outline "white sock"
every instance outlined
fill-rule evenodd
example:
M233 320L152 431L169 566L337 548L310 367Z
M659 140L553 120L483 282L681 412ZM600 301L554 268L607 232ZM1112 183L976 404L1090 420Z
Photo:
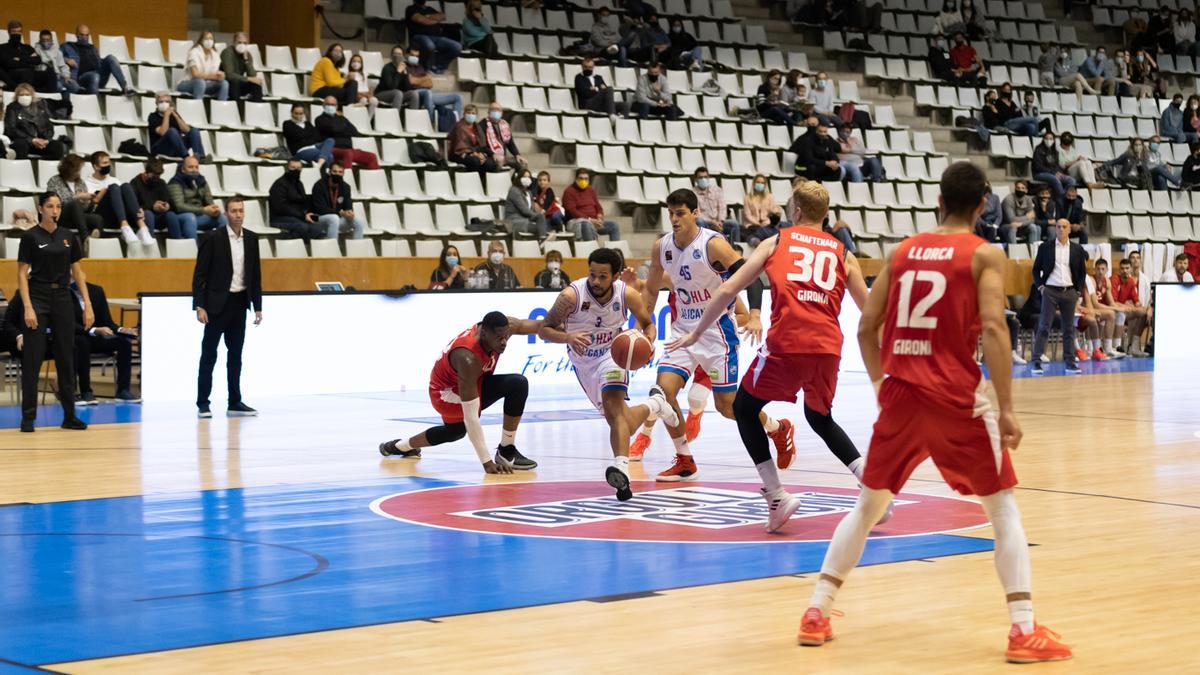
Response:
M501 446L514 445L516 430L508 431L510 430L502 430L501 438L500 443Z
M995 545L995 566L1006 594L1031 593L1031 570L1027 541L1014 495L1011 489L979 498L994 529ZM1032 600L1015 600L1008 603L1012 623L1017 624L1025 634L1033 631L1034 625Z
M705 410L709 398L710 392L708 388L698 384L693 383L688 392L687 399L688 397L689 412L694 415L701 413Z
M779 422L762 412L764 418L763 423L764 430L769 434L776 432L780 426Z
M865 463L865 458L861 457L852 461L847 467L856 478L861 482L863 471L863 466Z
M1113 349L1113 342L1111 338L1107 338L1103 340L1104 351L1111 352Z
M827 579L819 579L817 582L810 600L809 606L818 608L821 612L822 616L828 618L830 614L835 597L839 587Z
M782 487L774 460L768 459L769 460L754 465L768 493L773 493L783 488Z
M613 461L613 466L617 468L627 475L628 475L629 465L629 456L616 456Z
M681 436L680 438L671 438L677 454L682 455L690 456L691 454L686 437L687 436Z
M1017 625L1023 634L1028 634L1033 632L1035 626L1033 605L1032 600L1016 600L1008 602L1008 607L1011 623Z

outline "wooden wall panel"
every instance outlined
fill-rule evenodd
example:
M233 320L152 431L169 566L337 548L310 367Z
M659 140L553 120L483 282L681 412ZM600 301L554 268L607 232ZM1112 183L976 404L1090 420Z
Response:
M183 0L119 0L104 2L86 2L82 0L5 0L0 18L5 25L12 18L21 20L26 31L47 28L58 33L71 32L82 22L90 27L94 36L124 34L129 38L129 50L133 51L132 36L187 39L187 3Z
M289 45L296 47L320 47L320 29L319 20L314 10L316 0L254 0L250 12L250 29L251 41L258 44Z
M233 32L248 30L250 24L251 0L203 0L204 12L206 16L214 18L218 20L221 32Z

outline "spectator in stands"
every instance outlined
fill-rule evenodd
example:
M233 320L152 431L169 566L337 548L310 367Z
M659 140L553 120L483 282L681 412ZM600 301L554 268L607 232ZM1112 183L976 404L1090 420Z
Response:
M1200 137L1200 96L1193 94L1188 97L1183 117L1183 129L1185 134L1196 134Z
M622 44L625 48L628 59L640 63L648 63L656 60L669 45L669 38L661 27L656 10L639 0L629 0L644 6L647 10L643 17L633 25L623 39Z
M327 169L324 175L312 187L312 211L317 217L317 223L325 228L324 238L337 239L339 232L348 233L350 239L362 239L365 226L364 221L355 214L351 188L344 180L345 166L334 162Z
M88 282L85 288L95 315L90 329L84 329L83 313L84 305L82 296L76 283L72 281L70 288L72 292L76 331L75 340L74 370L78 378L79 405L94 405L96 401L91 382L91 356L98 354L115 357L115 400L134 404L142 400L131 392L133 342L138 336L138 329L118 325L112 318L106 294L101 286Z
M1052 196L1050 187L1044 185L1038 189L1038 196L1035 202L1035 221L1042 232L1049 232L1058 227L1065 227L1069 231L1069 222L1061 216L1060 203Z
M223 101L229 98L230 82L225 79L225 74L221 69L220 53L215 49L214 33L204 30L194 45L188 52L186 66L188 78L181 81L178 86L180 92L191 94L194 99L200 100L207 96Z
M1151 96L1166 98L1166 81L1160 76L1158 64L1152 55L1144 50L1139 50L1134 56L1131 66L1130 78L1135 93L1141 91L1145 93L1140 98Z
M1095 49L1092 57L1085 59L1079 68L1079 73L1084 77L1091 88L1099 91L1105 95L1115 95L1116 89L1115 69L1112 63L1107 60L1105 47L1101 46Z
M1152 180L1154 190L1166 190L1169 185L1179 189L1181 185L1181 178L1164 159L1160 153L1161 141L1160 137L1156 135L1151 138L1148 147L1146 164Z
M972 0L962 0L960 9L960 13L966 34L970 40L981 40L987 37L988 31L986 25L986 19L980 10L976 8Z
M1070 237L1078 238L1080 245L1086 245L1089 241L1086 224L1087 214L1085 210L1082 197L1078 195L1078 187L1072 186L1065 189L1063 198L1059 204L1059 217L1067 221L1070 226Z
M934 26L936 33L949 36L964 31L965 27L961 13L958 8L957 3L952 0L947 0L943 4L942 10L935 21Z
M857 254L858 250L853 238L852 232L848 223L841 220L834 220L832 226L830 223L832 219L827 214L822 226L823 231L833 236L843 243L847 251L853 254Z
M581 108L615 116L615 104L613 91L605 82L603 78L594 72L594 59L586 56L582 61L580 73L575 76L574 87L578 104Z
M503 216L510 226L510 231L515 234L527 234L534 235L539 242L545 240L547 236L547 221L544 213L535 211L533 194L530 190L533 183L532 173L527 169L512 172L512 184L503 205Z
M110 77L116 80L119 87L124 95L131 96L136 92L128 84L117 58L113 54L101 57L91 40L90 27L82 24L76 27L74 42L62 43L61 50L66 64L70 69L71 79L77 82L82 92L89 94L97 94L101 88L106 86Z
M695 170L692 181L694 190L698 201L698 216L696 221L699 226L721 233L732 243L739 241L741 226L736 220L728 217L728 208L724 197L723 190L710 175L706 167L701 166Z
M799 69L791 69L787 74L781 87L780 96L784 103L794 109L801 101L807 101L808 93L806 85L802 82L803 74Z
M929 39L929 49L927 57L930 72L934 77L947 82L957 84L959 79L953 70L949 52L943 39L932 35Z
M229 96L235 100L245 98L252 101L261 102L263 94L264 78L258 74L253 61L248 33L239 32L234 34L234 43L223 50L220 55L220 68L229 84Z
M752 247L778 233L781 226L783 211L769 189L766 176L759 174L753 178L750 191L744 197L741 232Z
M477 107L472 103L466 107L464 116L449 132L447 142L447 151L449 159L471 170L479 172L481 179L489 172L498 170L495 158L490 154L477 124Z
M55 91L68 94L78 92L80 88L78 83L71 76L71 72L64 59L62 53L54 42L54 37L51 31L43 29L39 34L39 41L33 45L36 52L45 67L55 74L56 84Z
M374 153L353 147L353 138L361 135L353 123L343 116L340 112L337 98L331 94L325 97L321 115L316 118L314 125L324 140L331 139L335 142L332 153L337 162L348 168L353 165L370 170L379 170L378 158Z
M564 190L562 202L562 206L568 226L574 233L577 241L596 241L598 233L606 233L611 241L621 240L619 227L616 222L604 219L604 212L595 189L591 184L591 171L579 167L575 173L575 181Z
M558 232L563 231L564 219L564 213L556 199L555 193L550 184L550 176L548 172L542 170L537 176L536 184L530 188L533 194L534 210L545 215L547 220L548 230Z
M422 107L421 102L420 90L414 85L409 74L405 51L402 46L397 45L392 48L390 56L390 61L383 66L375 93L376 98L388 105L398 108L416 109ZM436 119L431 118L431 122L436 123Z
M271 226L285 231L295 237L308 239L325 237L328 231L327 225L318 222L317 215L313 212L311 192L303 185L301 178L304 163L298 158L289 159L285 172L270 186L268 202L268 221Z
M38 97L33 86L27 83L17 84L13 103L8 106L4 116L4 134L8 137L10 146L15 153L17 159L37 158L58 161L67 153L63 142L54 138L54 129L49 108L46 103Z
M1177 54L1196 56L1200 55L1200 46L1196 41L1196 25L1192 18L1191 11L1184 7L1179 9L1176 20L1173 27L1174 47L1172 51ZM1161 10L1169 11L1168 7L1164 5Z
M504 262L506 255L506 246L503 240L493 240L489 243L487 260L474 267L476 272L485 272L488 277L488 288L494 290L504 290L522 287L520 282L511 266Z
M664 117L669 120L676 120L679 115L679 110L673 103L673 97L667 80L662 74L662 67L656 63L651 63L638 78L635 99L634 110L640 118L645 119L650 116L659 117Z
M48 93L57 93L57 73L46 66L34 48L23 43L23 27L20 21L14 19L8 23L8 41L0 45L0 76L2 76L4 85L14 89L21 83L30 85L39 92Z
M703 70L702 52L694 36L686 32L680 19L671 19L670 27L669 44L666 50L660 54L661 61L669 68L680 67L692 70Z
M67 154L58 164L56 175L49 178L46 189L59 197L62 207L59 224L64 227L77 233L81 242L87 241L92 231L102 229L104 220L97 214L93 213L94 207L93 195L87 189L82 180L82 170L85 163L81 155Z
M1069 132L1064 132L1059 140L1059 161L1077 185L1084 185L1091 189L1096 189L1104 187L1102 183L1097 182L1094 165L1091 158L1082 155L1073 135Z
M1075 185L1075 181L1066 171L1060 161L1055 141L1055 133L1047 131L1043 136L1043 142L1034 149L1032 163L1033 177L1035 181L1046 183L1053 191L1055 200L1062 199L1064 187Z
M138 174L129 184L142 211L146 225L151 232L165 228L169 237L173 239L183 238L178 214L171 211L170 195L166 183L162 178L164 171L162 160L151 156L143 165L144 171Z
M410 38L410 45L416 48L421 53L421 64L435 74L443 73L462 51L462 44L445 36L443 24L447 15L428 6L425 0L413 0L412 4L404 12Z
M1200 139L1195 133L1185 133L1183 126L1182 94L1176 93L1172 98L1171 103L1163 110L1160 121L1159 130L1160 136L1172 142L1179 143L1193 143Z
M1087 255L1081 246L1069 240L1069 227L1064 220L1056 230L1055 240L1043 242L1035 255L1033 269L1033 287L1041 293L1040 312L1032 356L1032 371L1034 375L1042 374L1042 357L1057 310L1061 317L1062 350L1067 374L1079 372L1075 349L1075 309L1080 296L1086 294L1086 263Z
M1026 91L1024 95L1024 104L1021 109L1022 116L1029 117L1037 120L1039 132L1044 134L1051 131L1052 127L1050 118L1042 116L1033 91Z
M312 164L320 170L334 159L333 150L336 141L332 138L324 138L312 123L307 120L307 106L297 103L291 106L291 118L283 123L282 131L287 147L293 158Z
M198 130L188 125L173 105L171 94L165 91L157 93L155 111L148 116L148 124L151 154L179 158L191 155L201 158L205 156L202 138Z
M755 103L756 110L761 118L770 122L791 126L798 122L796 114L788 104L783 101L781 88L782 82L782 73L778 70L772 70L764 79L763 83L758 87ZM832 106L832 96L828 96L830 104Z
M188 156L183 159L176 174L167 184L172 209L179 217L180 232L183 238L196 239L198 231L205 231L226 226L228 221L220 206L215 203L206 180L201 173L198 159L194 156Z
M555 290L564 288L572 282L567 274L561 268L563 259L560 251L552 249L545 254L546 268L537 273L534 280L534 287Z
M1024 134L1032 137L1038 134L1039 119L1024 115L1015 100L1011 83L1006 82L1001 85L995 105L1002 126L1014 132Z
M1053 67L1053 79L1047 86L1056 85L1074 90L1078 97L1084 94L1095 95L1100 92L1091 86L1086 78L1079 72L1079 68L1071 58L1070 49L1063 47L1057 51L1057 57Z
M596 10L594 22L590 30L589 43L596 51L600 55L610 60L615 58L622 67L627 66L627 56L625 47L620 44L622 40L617 19L611 16L611 9L603 6Z
M1127 258L1119 262L1118 273L1111 278L1112 298L1117 315L1117 326L1124 325L1124 332L1121 343L1120 351L1132 357L1144 357L1148 355L1141 350L1140 336L1145 327L1147 318L1147 307L1140 297L1138 280L1132 275L1132 266L1131 259Z
M345 64L344 47L339 43L333 43L326 50L324 55L314 65L310 75L309 93L312 97L324 99L328 97L334 97L336 101L344 105L352 105L358 101L358 82L354 80L347 80L342 73L341 69Z
M1003 214L999 235L1000 240L1009 244L1016 244L1019 235L1024 234L1029 243L1039 243L1042 239L1042 230L1036 222L1034 199L1028 194L1028 182L1019 179L1014 186L1014 190L1002 200L1001 206Z
M788 151L797 155L796 173L810 180L820 181L831 180L843 180L847 172L841 166L839 158L841 148L839 144L828 136L828 127L815 117L810 117L807 122L807 131L795 141Z
M1000 199L988 185L987 200L985 207L976 221L975 228L975 234L989 242L998 242L998 233L1003 222L1003 212Z
M1144 25L1145 31L1131 36L1131 45L1135 48L1146 48L1161 53L1173 53L1175 44L1173 18L1170 8L1164 4L1159 9L1156 14L1152 14Z
M520 170L527 168L527 163L517 147L510 124L503 117L503 107L499 102L493 101L489 106L487 118L479 122L479 137L485 146L485 151L494 161L497 167L506 167Z
M364 62L361 54L355 54L350 59L346 76L347 81L354 81L357 85L357 100L356 105L365 105L369 107L370 113L373 117L378 101L370 87L368 77L364 70Z
M420 62L419 51L410 45L406 58L406 70L412 85L418 92L419 104L427 110L431 120L439 131L447 131L463 116L463 101L461 95L450 93L440 93L432 91L434 83L433 77ZM435 108L441 113L435 117Z
M129 184L123 184L111 175L113 165L110 155L103 151L96 151L89 158L92 169L91 175L83 175L83 182L86 190L93 195L94 211L102 217L107 227L119 230L126 244L141 243L148 246L155 243L133 190ZM137 223L136 233L131 225Z
M1126 152L1104 164L1108 173L1116 179L1121 185L1135 189L1151 189L1153 182L1148 163L1148 152L1142 139L1136 137L1131 140Z
M468 274L465 268L460 265L461 261L457 247L452 245L444 247L439 257L439 263L430 274L430 289L460 289L465 288L466 280Z
M954 45L949 52L952 71L957 83L969 85L986 84L986 77L983 63L974 47L968 42L965 34L961 31L954 34Z
M482 53L487 58L498 58L499 52L489 20L484 16L481 0L470 0L467 5L466 12L462 25L462 48Z
M1132 96L1140 99L1148 97L1153 91L1153 86L1146 84L1141 84L1133 82L1135 67L1128 51L1122 49L1117 51L1114 65L1118 96Z
M839 127L839 121L834 115L834 93L832 84L826 72L819 72L809 95L817 118L828 127Z
M846 179L850 182L859 183L864 181L864 173L871 182L881 182L883 178L883 171L880 159L876 156L868 156L866 147L860 139L853 135L853 129L849 126L843 126L838 130L840 151L839 156L839 164L843 170Z
M1165 271L1158 281L1168 283L1194 283L1193 275L1188 271L1189 259L1187 253L1179 253L1174 257L1172 269Z
M1037 63L1039 82L1043 87L1054 87L1057 83L1054 74L1054 66L1058 63L1060 52L1059 48L1053 46L1048 42L1042 42L1040 45L1040 53L1038 57Z
M1181 178L1181 187L1185 189L1194 189L1200 186L1200 142L1192 142L1189 148L1191 152L1185 160L1182 167Z

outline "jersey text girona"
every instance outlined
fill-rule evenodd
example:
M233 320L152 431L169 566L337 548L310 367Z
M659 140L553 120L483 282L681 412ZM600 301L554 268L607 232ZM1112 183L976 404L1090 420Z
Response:
M839 318L846 287L845 247L835 237L819 230L805 227L790 227L781 231L775 249L766 260L765 270L771 284L772 301L771 322L765 344L771 354L797 353L841 355L843 339Z
M977 248L987 242L971 233L953 234L922 233L910 237L899 244L892 256L882 346L882 365L886 374L916 387L936 402L952 408L973 409L976 403L976 391L981 382L981 371L974 358L981 328L976 284L972 272L972 259Z
M498 362L499 354L488 354L476 336L480 326L476 324L461 333L449 344L435 363L430 376L430 388L436 391L450 390L457 394L461 394L458 390L458 373L450 362L449 356L452 351L459 348L467 349L474 353L482 367L477 389L482 381L482 376L493 372Z

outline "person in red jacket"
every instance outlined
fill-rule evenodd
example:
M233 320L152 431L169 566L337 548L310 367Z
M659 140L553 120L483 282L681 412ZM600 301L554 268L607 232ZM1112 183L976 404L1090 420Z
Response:
M591 173L588 169L578 168L575 174L575 182L564 189L561 204L566 216L568 226L575 234L577 241L589 241L597 239L597 232L609 235L610 241L616 241L621 239L619 227L616 222L604 219L604 212L595 189L591 185Z

